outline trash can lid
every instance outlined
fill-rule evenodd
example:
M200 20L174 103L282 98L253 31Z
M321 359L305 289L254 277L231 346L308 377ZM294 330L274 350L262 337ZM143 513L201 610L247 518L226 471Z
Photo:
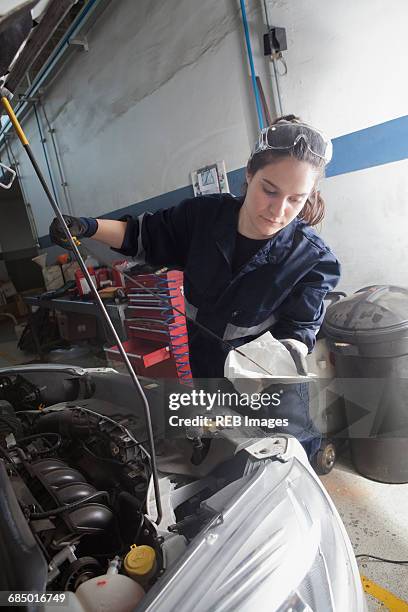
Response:
M389 285L375 285L361 289L354 294L328 307L323 325L323 329L327 336L338 341L344 340L353 343L376 342L393 340L401 337L401 332L408 332L408 289L401 287Z

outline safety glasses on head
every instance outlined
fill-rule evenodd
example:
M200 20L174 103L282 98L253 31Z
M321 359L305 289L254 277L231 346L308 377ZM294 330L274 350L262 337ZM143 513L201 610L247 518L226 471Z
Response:
M274 150L281 151L293 149L300 140L303 140L311 153L324 160L325 164L329 163L332 157L332 145L331 140L326 137L318 130L304 123L297 123L281 120L275 124L262 129L258 140L251 154L251 157L260 152L268 150Z

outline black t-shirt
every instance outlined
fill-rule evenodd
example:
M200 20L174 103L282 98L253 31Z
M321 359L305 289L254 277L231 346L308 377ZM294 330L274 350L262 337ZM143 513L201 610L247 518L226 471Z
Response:
M235 248L232 263L232 271L234 274L254 256L256 252L262 248L270 239L270 238L258 240L246 237L237 232L236 239Z

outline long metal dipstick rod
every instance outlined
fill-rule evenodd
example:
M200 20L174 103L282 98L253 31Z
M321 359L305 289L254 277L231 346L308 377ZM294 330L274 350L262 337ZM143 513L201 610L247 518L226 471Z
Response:
M190 321L200 329L210 336L226 346L226 347L235 352L245 359L250 362L269 376L274 377L274 375L261 365L227 341L205 326L193 319L184 312L172 305L172 309L178 314L184 317ZM127 274L118 267L103 260L99 255L94 253L88 246L84 246L85 250L91 255L102 262L104 266L123 275L123 277L131 283L147 292L148 293L164 304L168 304L166 298L159 297L161 296L139 282L133 277Z
M26 151L37 176L46 194L50 204L63 229L71 249L90 287L95 300L114 338L126 367L133 382L142 399L149 443L151 448L151 464L157 511L157 518L156 523L159 524L162 518L162 509L159 486L153 431L149 404L145 394L129 360L114 326L93 282L89 272L78 249L75 238L71 234L63 216L49 189L44 177L39 167L31 149L27 138L7 98L2 91L1 102L11 121L18 137L23 146Z

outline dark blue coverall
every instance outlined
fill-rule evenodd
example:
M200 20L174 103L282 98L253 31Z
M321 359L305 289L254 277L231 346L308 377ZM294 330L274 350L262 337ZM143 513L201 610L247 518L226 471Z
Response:
M268 241L250 260L234 273L231 267L237 232L239 211L244 199L227 194L220 194L187 199L174 207L128 219L124 241L119 252L136 258L139 262L176 267L184 271L184 289L187 315L211 330L235 347L245 344L269 330L276 339L294 338L306 344L310 353L315 344L317 333L323 320L325 294L336 287L340 276L340 264L330 249L311 227L296 218ZM229 348L188 321L190 361L192 373L195 378L221 378L224 374L224 364ZM309 415L307 384L290 385L291 390L284 394L285 400L273 417L288 417L293 426L293 431L286 431L305 441L317 436Z

